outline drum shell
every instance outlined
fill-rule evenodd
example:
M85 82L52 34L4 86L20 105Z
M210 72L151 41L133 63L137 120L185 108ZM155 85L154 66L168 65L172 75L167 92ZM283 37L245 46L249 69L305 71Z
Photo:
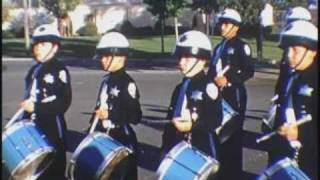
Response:
M131 150L109 136L107 134L99 132L95 132L88 135L79 145L76 149L72 156L71 160L71 164L69 168L69 177L72 179L100 179L107 167L108 168L113 168L110 164L114 159L119 158L120 161L124 159L131 154L132 154L132 150Z
M293 161L288 158L286 158L279 161L275 164L267 169L259 176L257 180L270 180L268 179L277 180L289 180L293 179L306 180L311 180L304 172L299 169L297 164Z
M158 176L159 174L159 179L182 179L186 180L191 179L206 179L210 176L214 174L218 169L219 165L218 161L206 155L186 142L182 141L170 150L161 163L157 171Z
M39 171L31 178L36 178L52 161L55 150L50 144L48 140L42 131L36 127L34 123L30 121L22 121L15 123L6 129L5 130L2 135L2 162L6 168L6 169L12 178L20 175L17 175L17 172L23 172L25 168L33 162L39 159L41 160L46 159L44 160L49 161L40 167L44 169L36 169L39 167L34 167L33 171Z

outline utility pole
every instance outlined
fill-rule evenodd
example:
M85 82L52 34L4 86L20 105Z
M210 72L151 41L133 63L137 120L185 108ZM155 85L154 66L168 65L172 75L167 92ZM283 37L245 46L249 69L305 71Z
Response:
M162 0L163 4L162 7L162 11L160 15L161 27L161 51L163 55L164 52L164 39L165 23L165 10L166 4L165 0Z
M27 54L29 53L30 45L29 29L29 11L28 13L29 8L27 7L30 5L27 1L29 0L23 0L24 9L25 13L24 20L24 28L25 42L25 46Z

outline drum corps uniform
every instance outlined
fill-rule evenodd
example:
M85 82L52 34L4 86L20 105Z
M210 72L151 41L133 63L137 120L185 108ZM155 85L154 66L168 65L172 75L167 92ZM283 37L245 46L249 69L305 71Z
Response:
M31 68L28 73L25 80L26 88L26 99L31 98L35 103L34 113L30 113L24 112L24 119L32 119L35 123L44 133L47 137L49 141L54 147L56 151L56 154L52 164L44 172L38 179L64 179L64 175L66 166L66 131L67 127L65 121L64 114L70 106L72 98L71 86L69 73L65 66L54 57L50 60L43 63L38 63Z
M135 133L129 123L136 124L141 121L142 113L139 101L140 96L135 81L126 73L125 68L119 70L111 73L104 76L98 95L97 104L95 109L97 109L101 106L107 106L109 111L109 119L116 127L108 132L110 136L124 145L131 149L134 153L132 157L131 165L129 168L129 173L125 177L125 179L137 179L138 146L137 138ZM102 120L97 125L97 130L102 132L106 132L106 129L102 125ZM100 97L104 95L109 96L103 101ZM93 119L95 115L91 118Z
M298 160L299 166L308 175L313 173L315 176L316 169L314 169L315 165L311 165L309 164L316 161L313 155L317 147L316 141L317 137L316 131L317 127L317 121L314 119L316 114L317 96L317 86L313 76L316 74L316 62L311 67L304 71L300 72L292 70L288 75L289 77L285 79L285 83L278 93L279 97L275 120L274 129L276 129L284 123L292 121L292 118L299 119L311 113L313 119L311 122L300 126L299 129L299 140L302 144L303 148L299 152ZM296 141L290 142L285 138L281 136L276 136L269 142L265 142L269 144L271 164L272 164L286 157L294 158L295 154L294 143ZM288 113L289 108L294 110Z
M198 118L192 125L192 130L190 131L191 139L191 144L205 153L215 158L216 154L217 138L214 132L215 128L219 127L222 116L222 109L217 87L214 83L208 83L205 73L202 71L191 78L184 78L182 82L175 89L172 96L170 105L167 116L168 119L172 119L174 116L174 112L177 107L179 94L184 88L186 98L183 103L185 107L181 107L183 112L185 108L190 111L191 117L194 116ZM173 124L168 124L165 128L162 139L163 143L162 148L163 152L166 153L174 146L183 140L188 140L189 133L182 133L177 131Z
M231 67L224 75L228 82L227 86L223 87L221 91L222 97L238 114L233 120L237 121L237 128L227 141L221 144L220 156L218 158L221 163L221 167L220 171L222 179L228 179L229 175L231 179L238 178L241 172L242 160L242 127L244 120L247 102L247 92L244 83L254 75L254 67L253 60L251 56L251 49L248 44L240 39L236 35L231 38L224 38L215 48L210 64L208 74L208 78L213 80L218 74L222 70L227 66ZM239 21L237 18L233 19L233 10L230 10L230 16L229 14L229 10L225 10L219 18L219 24L225 21L234 24L240 24L240 15L238 15Z
M303 21L295 21L285 27L280 36L280 47L286 51L286 63L285 70L282 77L279 81L276 91L279 97L276 103L277 107L274 125L270 130L281 130L285 124L293 124L298 120L311 115L311 122L308 122L297 127L297 138L291 140L287 138L287 136L277 134L269 140L264 142L263 145L269 150L269 160L271 165L286 157L296 160L301 170L312 179L317 179L318 165L317 159L318 139L317 128L318 130L318 117L317 108L318 104L317 100L318 94L318 83L316 77L318 67L317 62L318 58L317 54L313 57L309 54L307 57L305 53L317 53L317 35L318 31L316 27L309 22ZM294 51L293 48L305 48ZM305 55L301 56L295 55L300 53Z

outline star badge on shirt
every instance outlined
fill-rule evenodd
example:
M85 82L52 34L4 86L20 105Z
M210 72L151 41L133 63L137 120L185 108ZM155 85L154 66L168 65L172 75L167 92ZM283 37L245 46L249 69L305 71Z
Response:
M196 90L192 92L191 99L195 100L195 101L199 100L203 100L202 95L204 93L198 90Z
M117 87L116 85L115 87L111 88L110 93L112 95L116 97L118 97L118 96L120 92L120 91Z
M45 75L43 79L46 83L51 84L54 82L54 77L49 73Z

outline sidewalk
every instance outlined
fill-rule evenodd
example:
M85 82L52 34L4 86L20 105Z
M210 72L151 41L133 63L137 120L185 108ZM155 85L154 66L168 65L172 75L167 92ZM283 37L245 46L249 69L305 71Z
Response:
M128 60L128 64L129 70L133 68L136 69L147 69L168 70L172 71L173 70L177 70L177 67L178 63L176 59L172 58L155 58L153 59L131 58ZM256 62L255 65L255 77L268 78L277 78L277 77L279 73L279 69L277 65L267 64L269 63L263 62ZM66 63L66 65L71 66L91 67L95 67L99 68L99 64L96 62L88 58L68 57L60 57L59 59ZM29 57L24 58L6 57L2 57L2 62L25 62L32 61L32 58L27 58Z

